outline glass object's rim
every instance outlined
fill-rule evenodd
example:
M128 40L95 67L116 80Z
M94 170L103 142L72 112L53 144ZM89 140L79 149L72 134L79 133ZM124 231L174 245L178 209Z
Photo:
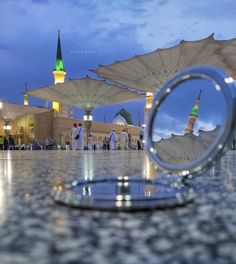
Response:
M109 178L105 177L96 177L91 180L77 180L72 182L63 182L59 184L53 185L51 195L55 202L74 208L78 208L88 210L122 211L128 212L172 208L182 206L187 203L192 202L195 197L195 192L187 183L183 183L182 179L176 178L171 185L171 182L167 184L160 179L150 180L152 179L145 179L139 175L130 177L128 176L114 176ZM76 187L80 186L80 188L87 187L91 185L108 184L119 184L122 183L127 183L132 191L132 185L139 184L141 189L146 185L155 189L155 193L151 195L145 195L145 193L141 193L136 196L133 192L127 195L123 194L119 195L118 193L112 193L110 197L106 195L94 195L93 192L87 195L81 190L75 190ZM161 187L163 191L158 191L157 187ZM114 197L111 196L114 194Z
M233 89L235 86L231 77L222 70L218 68L206 65L191 67L186 69L182 71L176 75L163 86L159 93L156 94L153 100L153 106L148 114L146 126L146 142L147 146L146 149L148 154L154 162L163 169L167 171L174 172L182 176L188 176L193 174L200 173L209 166L219 153L222 153L222 149L225 148L227 140L231 132L233 125L233 117L234 101L232 93ZM217 135L214 141L207 151L204 152L197 160L186 163L179 165L175 165L167 163L162 160L156 155L154 145L152 140L153 122L156 112L157 107L162 103L171 91L176 88L179 83L189 80L197 78L210 80L220 85L222 93L226 102L226 117L223 123L222 127L220 131Z

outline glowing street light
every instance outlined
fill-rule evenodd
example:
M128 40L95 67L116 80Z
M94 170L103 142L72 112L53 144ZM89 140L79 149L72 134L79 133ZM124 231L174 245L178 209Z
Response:
M152 108L153 95L154 94L150 92L146 92L146 109L148 109Z
M3 128L4 130L9 131L11 130L11 125L4 125Z
M90 114L86 114L83 116L83 120L86 121L91 121L92 123L93 119L93 116Z

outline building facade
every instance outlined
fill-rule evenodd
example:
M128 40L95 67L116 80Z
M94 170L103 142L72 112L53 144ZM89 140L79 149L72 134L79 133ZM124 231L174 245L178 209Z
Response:
M13 137L15 141L15 144L27 144L31 143L34 139L38 139L39 143L43 144L46 138L51 139L58 145L64 145L68 142L71 143L71 134L72 128L74 123L80 123L84 126L84 121L80 120L72 119L64 117L59 117L55 114L55 110L51 109L47 112L38 114L28 115L18 118L11 122L11 131L9 132ZM112 129L116 130L118 136L124 128L129 133L130 133L133 139L133 144L136 145L139 137L140 129L139 127L128 125L119 125L108 123L97 122L93 122L91 128L90 133L93 138L93 143L102 145L104 137L108 137ZM4 122L0 120L0 135L7 136L6 132L3 128Z

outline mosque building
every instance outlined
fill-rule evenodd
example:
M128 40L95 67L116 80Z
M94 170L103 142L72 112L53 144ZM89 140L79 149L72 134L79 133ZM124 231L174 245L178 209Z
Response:
M45 107L43 112L40 106L38 110L31 114L17 115L14 112L14 107L9 109L8 111L11 116L10 126L10 130L6 132L5 125L6 122L1 114L1 107L0 110L0 135L6 135L11 134L14 138L16 144L26 144L31 143L33 139L37 139L42 144L46 138L54 140L59 145L64 145L68 142L71 142L71 130L74 123L81 123L84 127L87 120L82 120L74 119L73 108L72 104L69 105L69 110L67 104L55 101L52 101L52 109ZM111 130L115 129L118 134L124 129L131 134L134 141L133 144L136 144L139 136L140 128L133 125L132 119L130 113L123 109L121 109L115 116L112 123L92 122L90 133L93 138L93 142L102 145L103 138L108 136ZM62 55L60 36L60 32L58 32L57 50L55 68L53 71L54 79L54 84L63 84L67 73L64 67ZM27 84L25 84L23 107L29 107L29 104ZM122 122L120 122L122 118Z
M118 125L130 125L132 126L133 124L132 117L130 113L126 110L123 108L117 112L114 117L112 123Z

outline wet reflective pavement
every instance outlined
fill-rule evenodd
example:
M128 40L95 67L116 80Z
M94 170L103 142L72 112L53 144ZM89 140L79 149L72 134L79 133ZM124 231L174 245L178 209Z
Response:
M235 211L236 207L236 164L235 151L229 151L225 157L206 173L200 177L188 180L192 187L197 189L198 195L194 202L178 208L131 213L124 212L94 211L78 210L55 204L50 195L52 186L63 181L73 181L79 179L91 180L96 176L143 175L151 179L156 173L150 165L143 151L86 152L60 151L39 151L29 152L19 151L5 152L1 151L0 157L0 263L43 263L118 263L236 263L236 215Z

